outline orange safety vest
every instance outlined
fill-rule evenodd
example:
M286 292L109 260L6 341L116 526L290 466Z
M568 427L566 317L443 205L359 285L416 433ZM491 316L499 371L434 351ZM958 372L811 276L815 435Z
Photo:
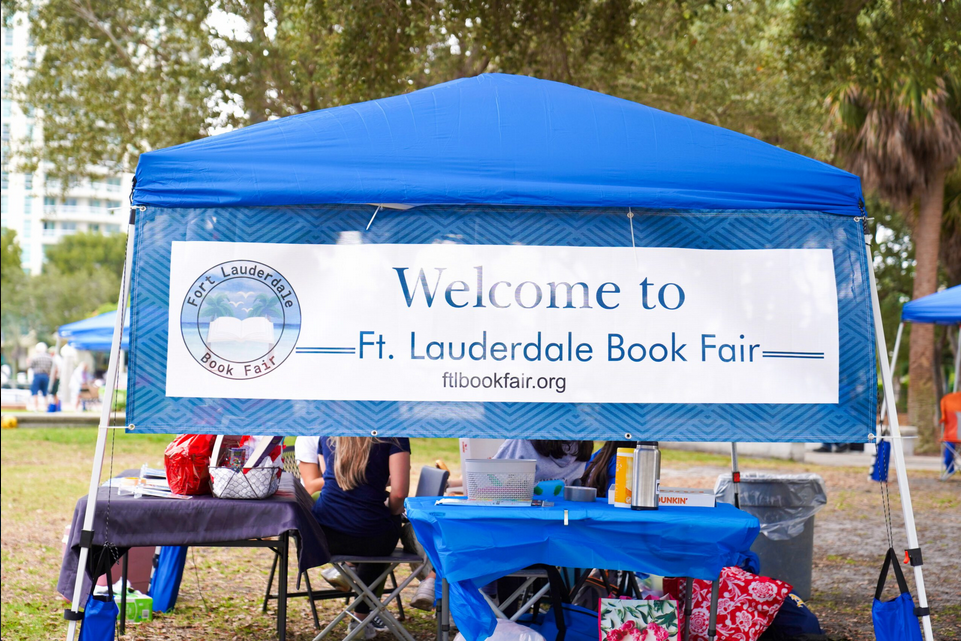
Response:
M961 416L961 391L948 394L943 397L940 404L941 410L941 421L944 425L942 441L947 442L957 442L961 441L959 437L959 416Z

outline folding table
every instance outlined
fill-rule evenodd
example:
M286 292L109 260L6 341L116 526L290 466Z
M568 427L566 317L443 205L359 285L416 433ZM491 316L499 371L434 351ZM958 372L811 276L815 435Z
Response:
M285 640L287 597L287 573L289 541L292 535L297 542L298 564L301 571L328 563L330 559L324 534L311 513L313 501L304 488L287 473L283 473L277 494L262 500L226 500L203 495L185 499L121 496L116 487L99 487L90 561L85 569L84 590L81 602L85 602L94 578L104 573L116 561L112 556L100 554L107 542L122 555L130 547L176 545L223 547L268 547L279 555L277 625L278 639ZM68 598L72 593L78 566L83 517L86 508L87 496L77 501L69 540L64 555L57 587L58 591ZM137 470L127 470L120 475L137 476Z
M410 498L406 500L407 515L434 568L449 588L444 590L440 609L442 637L446 637L451 612L468 641L480 641L491 634L497 621L478 589L497 578L536 564L637 571L664 576L678 576L715 582L715 591L722 568L737 564L742 553L748 552L759 531L758 518L724 503L712 508L666 506L649 512L618 508L603 502L586 503L557 500L551 507L489 507L437 505L434 498Z

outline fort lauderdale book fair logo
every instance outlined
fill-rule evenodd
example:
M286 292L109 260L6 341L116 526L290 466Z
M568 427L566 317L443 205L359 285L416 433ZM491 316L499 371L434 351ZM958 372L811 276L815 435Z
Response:
M257 378L271 372L285 361L294 350L301 327L301 308L296 294L287 279L275 269L258 261L236 260L215 265L195 280L184 299L181 315L181 331L186 347L194 359L209 372L228 379L241 380Z

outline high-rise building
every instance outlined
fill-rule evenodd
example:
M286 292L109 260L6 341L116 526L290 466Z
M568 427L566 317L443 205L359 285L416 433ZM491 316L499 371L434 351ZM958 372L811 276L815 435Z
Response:
M131 188L132 174L98 174L97 178L72 185L64 192L58 182L46 179L43 165L34 173L17 172L17 159L11 155L18 143L30 142L37 144L42 142L42 132L31 111L14 100L11 91L12 84L22 79L37 54L30 32L27 14L19 13L10 18L3 16L2 53L2 156L0 160L2 175L0 213L0 226L15 230L21 247L23 268L29 273L38 274L42 269L47 248L66 236L81 231L109 234L121 232L128 216L125 206Z

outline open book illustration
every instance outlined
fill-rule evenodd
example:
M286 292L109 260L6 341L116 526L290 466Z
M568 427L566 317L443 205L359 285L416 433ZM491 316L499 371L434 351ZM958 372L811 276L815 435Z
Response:
M264 355L271 347L274 341L274 325L268 318L261 316L242 319L227 316L214 319L209 326L207 336L207 346L222 357L238 361L255 359Z

